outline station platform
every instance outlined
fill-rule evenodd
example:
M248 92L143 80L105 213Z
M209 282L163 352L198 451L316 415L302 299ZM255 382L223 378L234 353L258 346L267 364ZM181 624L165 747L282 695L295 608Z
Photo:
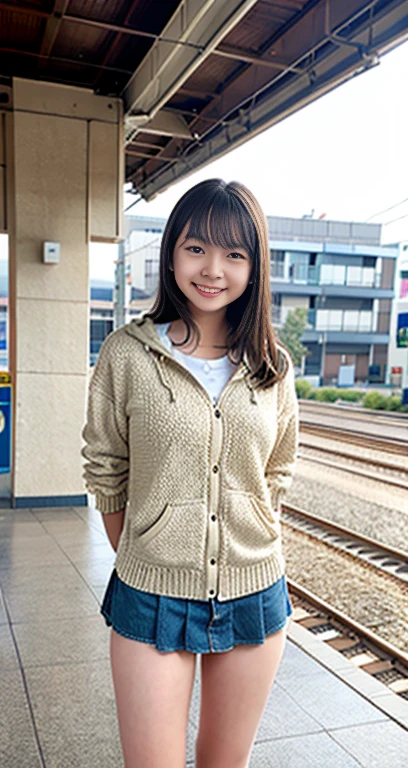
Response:
M90 507L50 508L25 510L0 509L0 765L5 768L122 768L122 761L109 656L109 631L98 609L115 557L105 533L100 513ZM350 662L307 630L293 622L290 626L284 656L260 723L248 768L350 768L361 766L368 768L401 767L407 765L408 745L408 703ZM199 656L188 724L186 766L194 767L194 749L199 719L200 683Z

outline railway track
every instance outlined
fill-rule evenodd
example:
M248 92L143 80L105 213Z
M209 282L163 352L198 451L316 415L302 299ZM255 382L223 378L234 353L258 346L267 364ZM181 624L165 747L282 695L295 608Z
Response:
M378 458L360 455L357 456L355 453L343 451L336 447L323 446L312 443L305 440L300 437L299 441L299 445L325 454L331 454L341 458L349 459L360 464L369 464L385 470L407 473L408 471L408 467Z
M357 444L361 447L380 450L385 452L405 455L408 447L408 443L406 439L394 437L380 437L368 435L366 432L357 431L353 429L348 429L344 427L337 427L304 420L300 416L300 429L303 434L312 434L324 438L331 438L343 443Z
M396 548L390 547L355 531L326 520L293 506L282 503L281 523L287 525L331 546L336 549L346 552L364 563L376 568L401 582L408 584L408 553Z
M372 480L403 489L408 492L408 483L402 479L372 472L365 471L357 467L353 467L349 465L331 462L330 460L304 454L299 454L299 458L305 461L309 461L327 466L333 469L343 471L352 474L358 475L367 479ZM378 462L367 461L367 463L374 463L383 469L388 467L385 465ZM343 454L338 454L334 451L332 452L340 456ZM403 471L400 467L398 471ZM321 452L325 452L323 448Z
M404 428L408 428L408 413L391 411L380 411L371 409L367 409L360 406L350 406L350 404L340 403L327 403L304 399L299 399L299 403L303 410L330 413L335 417L346 418L349 416L355 421L386 424L393 427L400 426Z
M379 680L397 695L408 701L408 655L345 614L319 598L314 594L287 577L287 582L294 610L292 620L318 636L320 640L333 648L349 659L352 664Z

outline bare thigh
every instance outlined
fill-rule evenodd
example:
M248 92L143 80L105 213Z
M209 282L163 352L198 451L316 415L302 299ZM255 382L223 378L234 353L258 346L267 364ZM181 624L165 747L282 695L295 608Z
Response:
M196 747L196 768L246 768L258 726L260 721L283 653L286 636L286 627L266 637L264 644L254 646L248 645L235 646L232 650L223 653L203 655L201 659L201 701L200 724Z
M183 650L166 653L159 652L155 646L123 637L112 628L110 646L112 675L115 693L120 735L125 763L125 768L185 768L186 737L190 700L194 682L196 655Z

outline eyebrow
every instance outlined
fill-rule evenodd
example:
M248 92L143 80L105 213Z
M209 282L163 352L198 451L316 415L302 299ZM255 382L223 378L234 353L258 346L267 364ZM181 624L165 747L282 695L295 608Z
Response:
M192 239L197 241L206 245L211 245L211 242L193 234L192 235L186 236L184 240L182 241L181 245L183 245L187 242ZM247 249L244 245L240 244L236 244L236 245L229 246L230 248L243 250L247 253ZM228 251L228 248L223 249Z

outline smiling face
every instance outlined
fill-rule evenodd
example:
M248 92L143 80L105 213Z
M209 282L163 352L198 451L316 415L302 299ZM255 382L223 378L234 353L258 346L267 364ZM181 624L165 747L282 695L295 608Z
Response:
M241 244L235 243L230 247L223 247L227 244L217 245L211 242L201 233L195 234L190 232L188 223L177 240L173 253L173 266L176 283L185 296L190 309L193 314L226 310L227 305L234 301L242 295L246 289L250 278L252 266L252 258L247 249Z

